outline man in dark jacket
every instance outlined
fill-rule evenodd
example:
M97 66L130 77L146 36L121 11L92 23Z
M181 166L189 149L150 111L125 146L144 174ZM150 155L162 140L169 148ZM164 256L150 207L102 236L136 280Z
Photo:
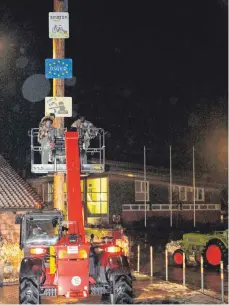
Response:
M89 121L87 119L86 121L84 116L80 116L76 121L72 123L71 127L74 128L76 128L79 134L79 146L80 150L81 164L87 164L87 150L89 149L90 145L90 140L95 138L97 136L98 132L97 128Z
M38 138L38 142L41 146L41 163L44 164L52 163L53 161L52 151L54 146L54 140L55 130L53 126L55 115L51 114L48 116L43 117L39 125Z

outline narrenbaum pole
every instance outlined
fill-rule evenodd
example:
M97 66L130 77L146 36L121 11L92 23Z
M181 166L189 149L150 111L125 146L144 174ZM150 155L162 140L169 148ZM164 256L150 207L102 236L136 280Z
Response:
M64 211L65 210L64 205L64 183L65 177L64 173L55 173L54 176L54 189L53 187L54 195L54 208ZM53 39L53 58L55 59L60 58L64 58L65 56L65 40L63 39ZM53 79L53 97L63 97L64 95L64 79ZM54 0L54 12L63 12L64 10L64 1L56 0ZM64 128L64 118L56 118L54 124L56 128Z

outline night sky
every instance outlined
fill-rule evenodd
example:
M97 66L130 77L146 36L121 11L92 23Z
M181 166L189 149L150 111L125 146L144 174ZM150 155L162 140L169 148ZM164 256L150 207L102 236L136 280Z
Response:
M197 171L219 171L225 174L227 166L227 131L228 45L228 8L226 0L199 0L103 1L83 1L69 0L70 28L70 39L66 40L66 58L73 58L73 73L76 78L76 84L72 87L66 86L65 96L73 96L74 108L74 115L81 114L96 125L108 131L107 146L107 159L143 163L143 145L147 146L147 163L159 167L169 167L169 144L173 147L173 167L192 170L192 146L195 144ZM53 3L48 0L35 1L27 0L14 1L10 0L0 0L0 122L0 151L16 168L24 168L29 150L30 140L27 134L29 128L37 126L44 113L44 101L33 103L25 99L22 94L22 86L26 79L33 74L44 73L44 59L52 57L52 42L48 35L48 13L52 11ZM73 122L72 118L65 121L67 126Z

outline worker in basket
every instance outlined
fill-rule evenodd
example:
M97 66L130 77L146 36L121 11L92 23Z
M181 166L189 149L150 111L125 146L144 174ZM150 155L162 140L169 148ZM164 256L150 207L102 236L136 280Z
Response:
M55 117L54 113L49 115L44 117L43 117L39 125L38 138L38 142L41 146L41 163L44 164L53 163L53 154L52 152L54 148L54 143L55 129L53 125Z
M85 117L83 116L79 116L81 117L74 122L73 122L71 126L72 128L76 128L79 133L80 141L80 149L83 151L87 151L90 146L90 140L96 137L98 133L97 128L89 121L85 120Z
M87 164L87 151L90 146L90 140L96 137L98 133L97 128L89 121L85 120L85 118L84 116L80 116L76 121L72 123L71 128L76 128L76 129L79 134L79 144L80 154L81 164Z

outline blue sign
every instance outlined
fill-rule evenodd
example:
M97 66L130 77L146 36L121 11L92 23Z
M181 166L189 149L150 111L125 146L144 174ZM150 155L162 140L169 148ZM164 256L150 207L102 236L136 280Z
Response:
M51 78L51 79L55 78L64 79L68 78L72 78L72 59L46 59L45 62L45 74L46 78Z

